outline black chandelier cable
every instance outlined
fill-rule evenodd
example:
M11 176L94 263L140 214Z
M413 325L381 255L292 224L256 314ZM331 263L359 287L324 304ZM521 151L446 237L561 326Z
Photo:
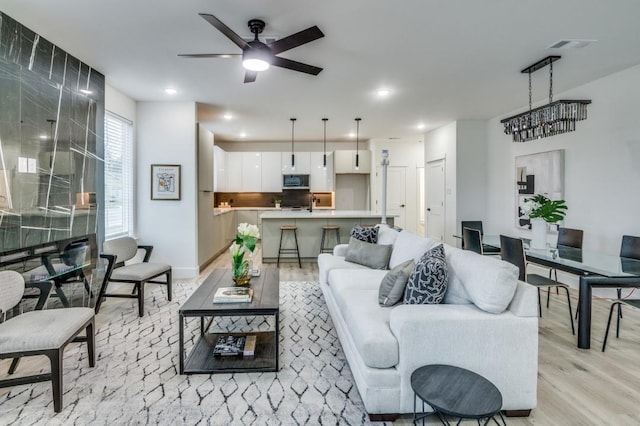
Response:
M291 159L291 169L295 171L295 164L294 143L294 129L296 118L290 118L291 122L291 152L292 150Z
M359 124L361 120L361 118L355 118L356 124L356 148L355 169L359 171Z
M324 151L323 158L323 167L326 171L327 163L326 143L326 129L328 118L322 118L322 119L324 126L323 148L323 153Z

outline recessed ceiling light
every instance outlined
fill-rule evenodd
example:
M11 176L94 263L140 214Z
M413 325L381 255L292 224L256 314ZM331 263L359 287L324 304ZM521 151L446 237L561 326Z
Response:
M232 114L228 113L224 114L223 118L226 120L231 120L233 118Z
M418 123L420 124L416 124L418 125L416 126L418 130L422 130L427 126L423 123Z
M164 90L166 94L173 95L177 93L177 90L174 88L168 87L164 89Z
M377 96L382 98L386 97L390 94L390 90L386 88L381 88L376 91Z
M247 136L248 135L244 132L240 133L239 137L242 138L246 138Z
M356 135L355 132L350 132L348 135L349 138L355 138Z

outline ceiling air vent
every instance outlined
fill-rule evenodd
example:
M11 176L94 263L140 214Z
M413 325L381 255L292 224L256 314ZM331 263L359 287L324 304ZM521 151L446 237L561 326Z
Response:
M567 39L563 40L560 40L547 47L547 49L563 49L561 50L570 49L574 49L583 48L591 44L596 42L598 40L590 40L582 39L584 40L574 39Z

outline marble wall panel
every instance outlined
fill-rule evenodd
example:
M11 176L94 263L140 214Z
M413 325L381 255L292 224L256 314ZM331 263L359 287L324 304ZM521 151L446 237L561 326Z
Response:
M0 251L96 232L99 245L103 239L104 163L104 108L105 80L103 75L28 28L0 12L0 121ZM78 193L96 193L96 205L77 205Z

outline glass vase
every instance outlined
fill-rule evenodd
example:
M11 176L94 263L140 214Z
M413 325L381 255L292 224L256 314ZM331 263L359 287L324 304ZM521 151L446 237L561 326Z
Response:
M249 284L251 278L249 268L249 263L244 260L239 264L232 262L232 278L236 286L244 286Z

